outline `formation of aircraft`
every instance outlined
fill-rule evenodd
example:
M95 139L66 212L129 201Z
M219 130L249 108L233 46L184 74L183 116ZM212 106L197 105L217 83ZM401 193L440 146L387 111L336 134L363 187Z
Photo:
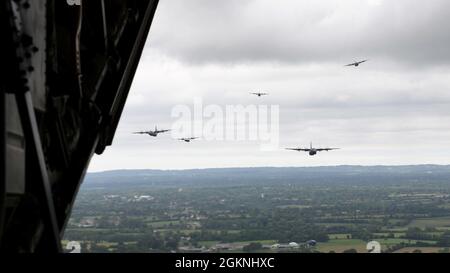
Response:
M310 147L308 148L284 148L287 150L299 151L308 152L309 155L312 156L316 155L318 152L336 150L341 148L314 148L311 141ZM157 137L159 133L164 133L169 131L171 130L158 130L156 126L155 125L155 130L145 131L135 132L132 134L146 134L150 136ZM353 66L357 67L363 63L367 62L369 60L361 60L363 61L359 61L345 65L346 66ZM177 140L183 141L188 143L192 141L193 140L198 139L198 137L187 137L185 138L180 138ZM260 92L251 92L250 94L260 97L269 95L268 93Z
M249 94L255 95L259 97L268 95L268 93L254 92Z
M361 64L368 61L369 60L362 60L364 61L360 61L345 65L346 66L353 66L357 67Z
M286 148L286 150L290 150L299 151L299 152L301 151L308 152L310 156L313 156L317 154L317 152L326 151L328 151L340 149L341 148L313 148L312 142L311 141L310 148Z
M146 131L133 132L133 134L146 134L153 137L157 137L159 135L157 134L164 133L170 131L169 129L165 130L158 130L156 125L154 130ZM198 139L198 137L190 137L186 138L179 138L178 140L186 142L190 142L193 140Z
M133 132L133 134L146 134L153 137L157 137L159 135L157 134L164 133L169 131L171 130L158 130L156 125L155 128L152 132L152 130L148 131Z

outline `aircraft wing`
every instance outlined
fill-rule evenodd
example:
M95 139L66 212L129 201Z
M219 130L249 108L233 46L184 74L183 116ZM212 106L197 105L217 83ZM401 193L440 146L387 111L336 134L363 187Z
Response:
M357 62L356 62L345 65L346 66L355 66L363 63L368 61L369 60L365 60Z
M319 148L314 150L318 151L328 151L340 149L341 148Z
M155 131L158 133L162 133L170 131L169 129L167 130L161 130Z
M146 131L142 131L138 132L133 132L133 134L147 134L150 132Z
M194 140L199 138L197 137L190 137L188 138L178 138L178 140L185 140L183 141L188 140Z
M310 151L310 149L304 148L286 148L286 150L301 151Z

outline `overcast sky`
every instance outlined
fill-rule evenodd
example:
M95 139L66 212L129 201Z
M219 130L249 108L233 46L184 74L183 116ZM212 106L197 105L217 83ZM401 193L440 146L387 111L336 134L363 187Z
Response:
M446 0L259 0L161 0L149 36L113 145L92 160L90 171L117 169L178 169L219 167L353 165L450 164L450 1ZM173 107L180 104L193 108L194 98L201 98L204 105L250 105L255 104L278 105L280 110L280 149L262 152L259 141L207 141L202 139L189 143L174 140L170 134L161 135L156 138L142 135L131 135L133 131L152 129L157 125L161 128L170 128L176 120L171 114ZM332 146L343 149L311 157L304 153L285 151L285 147L309 146L310 140L319 147ZM370 60L357 68L343 65L362 59ZM269 92L270 96L259 98L248 93L257 90Z

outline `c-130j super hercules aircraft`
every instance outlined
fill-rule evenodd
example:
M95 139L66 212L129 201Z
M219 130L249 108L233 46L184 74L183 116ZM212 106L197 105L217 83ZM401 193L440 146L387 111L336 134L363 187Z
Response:
M310 146L310 148L285 148L288 150L301 151L308 152L310 156L313 156L317 154L317 152L326 151L328 151L340 149L341 148L313 148L312 143L311 141Z
M153 137L157 137L159 135L157 134L163 133L171 131L167 129L168 130L158 130L156 125L155 128L152 132L152 130L146 131L135 132L132 134L146 134Z

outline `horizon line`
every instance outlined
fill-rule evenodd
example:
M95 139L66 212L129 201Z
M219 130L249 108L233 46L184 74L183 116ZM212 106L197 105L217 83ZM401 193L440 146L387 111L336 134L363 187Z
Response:
M411 164L385 165L381 164L371 165L361 165L351 164L333 165L311 166L254 166L232 167L217 167L195 168L166 169L139 168L133 169L134 168L117 169L113 169L88 172L85 174L91 174L104 173L118 171L183 171L206 170L214 170L237 169L254 169L273 168L277 168L281 169L286 168L325 168L330 167L328 168L339 167L412 167L429 166L450 167L450 164L429 164L423 163L425 164Z

